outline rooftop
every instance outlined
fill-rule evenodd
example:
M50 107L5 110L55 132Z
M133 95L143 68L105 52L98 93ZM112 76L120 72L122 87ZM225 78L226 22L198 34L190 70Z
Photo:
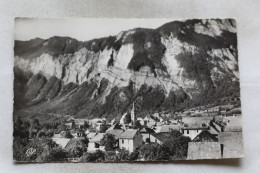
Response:
M220 143L218 142L189 142L188 147L188 154L187 159L193 160L198 159L217 159L221 158L221 150Z
M129 138L127 139L131 138L130 139L134 138L135 135L138 131L137 130L129 129L127 130L121 134L119 138Z
M121 129L113 129L111 130L107 130L106 133L114 135L115 139L118 139L123 132L123 130Z
M67 138L52 138L52 139L55 143L59 145L63 148L65 148L68 143L71 139Z
M182 122L188 124L200 124L204 123L207 124L214 118L212 117L205 116L201 117L184 117L182 118Z
M158 140L162 142L164 142L169 139L169 133L155 133L150 135L154 136L157 140Z
M90 139L91 139L95 136L96 136L97 133L95 132L91 132L87 134L87 138Z
M162 125L160 131L161 132L170 132L172 130L179 130L180 129L180 125Z
M95 142L99 143L103 137L104 137L105 133L97 133L94 137L89 140L89 142Z
M218 140L214 135L209 132L210 131L204 130L206 131L203 131L196 136L192 141L195 142L217 142Z
M209 126L209 125L204 123L198 124L186 124L186 123L180 126L181 129L192 130L207 130Z
M226 118L230 121L229 122L225 128L225 131L232 132L232 131L236 132L234 131L241 132L242 130L242 116L231 116Z
M219 135L219 142L224 145L224 149L223 156L225 158L235 158L242 157L243 155L243 139L242 132L221 132Z
M143 128L139 131L142 133L151 133L149 134L154 133L156 132L152 129L150 128Z

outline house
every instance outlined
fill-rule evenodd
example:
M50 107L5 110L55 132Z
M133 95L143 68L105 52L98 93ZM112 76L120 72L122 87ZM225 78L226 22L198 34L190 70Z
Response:
M169 120L171 124L177 125L179 123L179 119L173 119Z
M142 126L145 125L145 121L140 117L137 117L137 121L139 121L139 122Z
M119 139L120 135L124 132L122 129L113 129L111 130L107 130L106 133L108 134L112 134L114 136L116 140Z
M230 116L225 118L229 121L228 122L225 127L224 130L224 131L229 132L242 132L242 116Z
M212 119L213 121L213 117L207 116L202 116L204 117L198 116L189 117L191 116L185 116L187 117L181 117L183 118L179 121L181 122L185 124L185 123L188 124L193 124L202 123L209 124Z
M102 132L104 132L109 128L112 126L109 124L96 124L96 128L95 126L96 131L104 133Z
M219 142L189 142L188 145L188 152L187 159L191 160L200 159L217 159L221 158L221 147Z
M212 121L213 117L185 117L182 119L182 123L180 127L180 130L182 134L191 138L192 141L199 133L200 133L205 130L209 130L210 122Z
M95 118L97 119L91 119L93 120L89 121L89 123L94 129L97 125L101 124L105 124L106 120L105 118L101 119L99 118Z
M52 139L53 141L64 149L67 145L71 139L69 138L57 138L53 137Z
M148 128L152 128L156 126L156 122L148 122L147 125Z
M209 131L208 129L209 133L211 133L213 135L217 136L219 133L224 131L224 125L214 122L216 121L212 121L210 122Z
M136 130L132 129L129 129L125 131L120 135L119 140L119 148L122 149L124 148L125 149L129 151L129 152L133 152L134 151L142 145L142 138L143 138L141 134Z
M203 131L196 136L192 141L193 142L218 142L218 140L216 136L212 134L207 130Z
M93 152L97 150L101 150L104 151L104 146L101 146L100 143L101 139L104 137L105 133L97 133L96 135L89 140L88 147L88 151Z
M84 139L85 139L85 135L86 136L83 130L72 130L70 131L73 137L74 138L76 138L81 139L79 138ZM73 132L73 133L72 134L72 132Z
M222 157L225 158L234 158L243 157L243 139L242 132L221 132L218 137L219 138L219 142L221 145Z
M203 131L206 130L210 129L209 128L209 126L203 123L201 124L185 124L180 127L181 133L185 136L192 138L190 139L192 140L199 134Z
M87 137L89 140L93 138L93 137L97 135L97 133L95 132L89 132L87 135Z
M168 133L172 131L173 130L181 131L180 130L180 125L162 125L159 131L159 133Z
M146 125L149 121L150 117L151 116L146 116L143 120Z
M61 131L60 133L56 134L53 135L53 138L73 138L73 137L69 131Z
M150 143L150 135L156 132L152 129L148 128L143 128L138 132L140 132L142 136L143 142L147 142L147 139Z
M123 128L123 126L118 123L115 123L115 124L108 128L107 131L115 129L119 129L122 130Z
M120 146L119 145L119 139L120 135L124 132L122 129L111 129L113 130L108 130L107 129L106 134L110 134L113 135L117 142L116 143L116 147Z
M216 107L207 108L207 112L219 112L220 110L220 106L214 106Z
M221 127L221 132L225 131L230 132L241 132L242 130L242 116L215 116L213 119L213 124L215 124Z
M88 141L84 140L78 138L74 138L70 140L65 147L65 150L69 151L71 149L79 147L84 151L82 152L86 152L88 147L87 142Z
M167 140L169 139L169 133L154 133L150 135L150 142L153 143L157 143L161 145Z

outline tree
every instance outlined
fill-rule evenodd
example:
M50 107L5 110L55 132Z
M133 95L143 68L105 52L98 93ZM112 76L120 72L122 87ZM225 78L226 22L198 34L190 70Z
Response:
M169 149L170 155L170 159L172 160L181 159L185 159L187 156L188 148L188 144L191 140L190 138L182 135L180 136L176 135L177 133L178 132L174 132L175 136L170 137L170 138L163 143L163 146Z
M81 158L81 161L84 162L101 162L105 160L105 153L99 150L98 150L93 153L89 153L85 152Z
M84 121L84 123L83 127L86 129L88 129L90 126L88 122L86 121Z
M60 133L61 131L65 131L66 130L66 126L63 124L61 124L57 126L57 132L55 133Z
M54 131L50 129L46 132L46 136L49 137L53 137L54 133Z
M118 159L121 161L129 161L129 153L130 155L129 151L123 148L124 149L120 149L118 155Z
M34 129L39 130L40 128L40 124L38 119L34 119L32 123L32 124L31 128Z
M35 137L39 138L46 137L45 131L41 130L37 133L37 136Z
M72 120L71 128L74 129L76 128L76 125L74 120Z
M135 121L134 123L134 127L139 129L143 127L142 126L139 121Z
M114 136L114 135L107 133L107 135L106 133L102 139L101 138L100 144L104 146L105 146L105 150L107 151L111 151L115 149L116 142L117 142Z
M135 151L129 154L129 159L127 160L131 161L134 161L138 159L139 157L140 152L137 150L135 150Z
M32 124L29 131L30 135L30 138L33 138L37 136L37 134L41 127L40 128L40 124L38 120L39 119L34 119L31 124Z
M94 162L94 158L92 153L88 153L86 152L84 154L83 152L83 156L79 159L83 162Z
M103 125L101 125L100 129L100 133L105 133L108 128L107 126Z
M75 146L77 147L73 147L68 150L68 156L74 158L78 158L82 156L83 154L83 149L81 147Z
M87 140L75 139L71 139L66 146L65 149L68 151L69 157L78 158L82 156L84 151L85 153L87 150L88 143Z
M180 131L176 130L171 130L171 131L169 135L170 138L176 138L182 136L182 133Z
M114 162L119 161L119 158L115 151L107 151L105 154L105 161L113 161Z
M49 153L45 158L42 159L49 162L52 161L63 161L68 158L68 152L65 150L59 147L54 147L56 148L52 148Z
M37 135L37 131L33 130L30 130L29 135L30 138L35 138Z
M14 129L18 131L20 131L22 129L22 125L23 123L19 115L18 117L14 122Z
M127 113L124 119L124 124L128 124L131 123L132 119L131 121L131 115L128 113Z
M140 149L140 156L144 158L146 160L168 160L170 155L169 148L160 145L156 143L154 144L149 144L143 145Z
M69 131L66 131L65 134L65 136L63 137L68 138L73 138L73 137Z

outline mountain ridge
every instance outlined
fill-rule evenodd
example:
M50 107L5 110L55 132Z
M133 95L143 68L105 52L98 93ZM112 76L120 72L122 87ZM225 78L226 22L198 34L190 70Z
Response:
M63 115L68 114L81 117L116 117L129 110L133 101L137 103L137 111L141 116L156 111L184 109L182 107L205 103L211 99L217 99L226 96L239 95L239 81L235 21L231 19L217 20L192 20L173 22L168 23L156 29L148 29L138 28L121 32L116 36L105 37L83 42L67 37L52 37L46 40L38 39L25 42L16 41L14 49L15 53L15 63L14 72L15 76L14 87L15 95L14 102L14 110L28 110L32 112L55 113Z

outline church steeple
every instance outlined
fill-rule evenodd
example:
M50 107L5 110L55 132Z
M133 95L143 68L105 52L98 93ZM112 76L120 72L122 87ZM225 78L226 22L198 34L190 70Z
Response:
M132 124L133 126L136 120L135 109L134 99L133 101L133 106L131 112L131 118ZM136 90L134 82L133 83L133 90L135 96L135 94Z
M135 114L135 108L134 103L133 101L133 106L131 112L131 119L133 123L136 119Z

